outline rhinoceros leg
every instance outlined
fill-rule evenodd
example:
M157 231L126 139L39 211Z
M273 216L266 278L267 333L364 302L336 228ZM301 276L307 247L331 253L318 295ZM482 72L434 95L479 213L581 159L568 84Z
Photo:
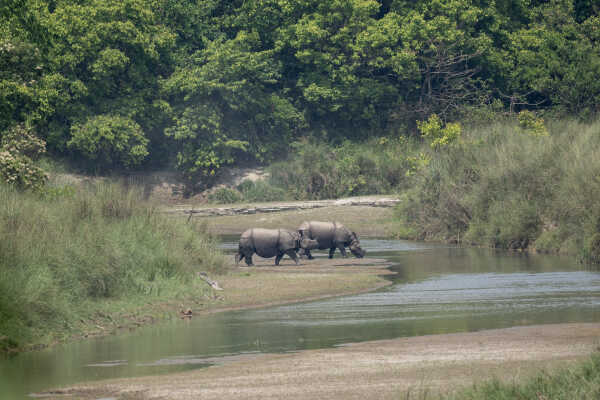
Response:
M346 258L347 256L347 254L345 248L343 244L339 244L341 245L338 245L338 247L343 258Z
M299 262L298 257L295 250L294 249L290 249L285 252L289 257L293 259L296 265L299 265Z
M310 260L314 259L314 258L311 253L310 250L306 249L300 249L299 252L301 258L307 258Z
M284 254L285 253L281 253L277 254L277 255L275 259L275 265L278 266Z
M236 266L238 265L240 261L244 258L244 254L240 252L238 252L237 254L236 252L235 258L235 262Z
M335 246L334 246L329 249L329 257L327 258L331 259L333 258L336 248Z
M243 258L245 258L245 263L246 261L247 266L251 266L255 265L253 263L252 257L253 253L251 252L246 252L243 254Z

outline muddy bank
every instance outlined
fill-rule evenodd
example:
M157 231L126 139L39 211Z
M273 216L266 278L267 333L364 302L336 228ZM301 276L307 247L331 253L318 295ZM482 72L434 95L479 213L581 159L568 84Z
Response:
M542 369L567 366L568 362L578 360L590 354L600 343L600 323L528 326L469 333L458 333L405 338L348 345L333 349L303 351L299 353L254 355L237 358L222 365L180 374L109 381L73 387L54 392L57 398L64 396L86 399L113 397L117 399L282 399L356 399L375 398L379 399L418 398L426 390L430 398L491 377L509 381L524 378Z

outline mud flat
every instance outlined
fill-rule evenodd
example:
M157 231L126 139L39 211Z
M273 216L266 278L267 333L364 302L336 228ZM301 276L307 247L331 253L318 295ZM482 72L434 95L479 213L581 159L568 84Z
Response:
M527 326L468 333L433 335L353 344L332 349L302 351L298 353L256 355L241 357L223 364L195 371L177 374L108 381L62 389L47 393L52 398L70 398L93 399L102 398L133 399L372 399L422 398L426 391L429 399L492 376L508 382L529 376L543 368L552 369L586 357L598 346L600 337L600 323Z

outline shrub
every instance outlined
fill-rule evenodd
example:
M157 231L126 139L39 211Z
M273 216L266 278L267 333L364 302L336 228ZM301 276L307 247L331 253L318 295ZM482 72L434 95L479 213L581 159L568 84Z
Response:
M535 136L548 136L548 131L544 123L543 118L538 117L532 112L528 110L524 110L519 113L517 118L519 126L525 133Z
M288 197L284 189L276 187L263 180L252 181L250 180L245 180L237 186L237 190L241 193L243 200L249 202L258 202L279 201L286 200Z
M98 160L100 167L105 168L117 166L129 167L140 164L148 154L147 146L149 141L144 135L140 126L134 121L126 117L115 115L99 115L87 119L84 123L74 124L71 128L71 138L68 143L69 148L77 151L89 159Z
M242 199L242 195L236 190L225 187L222 187L217 189L213 192L208 195L208 201L219 204L228 204L240 202Z
M18 125L2 133L0 144L0 181L17 187L21 189L29 189L40 191L44 186L48 179L48 175L40 168L33 163L39 156L45 152L45 142L37 137L28 129L22 125Z
M435 149L444 148L457 142L461 134L461 126L458 122L452 123L447 123L443 126L442 122L436 114L432 114L427 121L417 121L417 126L422 136L430 142L430 146Z
M409 177L419 163L418 159L411 156L414 143L404 138L388 138L384 137L361 143L349 141L343 142L340 146L334 147L318 142L306 140L294 144L292 153L287 160L275 163L269 168L271 185L284 189L292 199L322 199L361 195L387 193L407 187Z

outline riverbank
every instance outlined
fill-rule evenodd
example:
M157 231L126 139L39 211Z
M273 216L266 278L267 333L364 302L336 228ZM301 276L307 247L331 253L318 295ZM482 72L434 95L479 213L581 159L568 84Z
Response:
M312 350L289 354L267 354L240 356L234 361L195 371L165 376L115 380L75 386L46 393L60 399L66 396L83 399L111 398L122 399L245 399L364 399L368 398L387 399L410 398L433 399L493 377L505 382L521 381L538 373L542 370L549 371L570 366L575 362L586 358L599 344L600 324L593 323L517 327L476 332L421 336L347 345L332 349Z
M206 217L193 216L193 220L205 224L207 230L213 234L228 235L240 234L245 230L252 227L273 228L283 228L296 229L302 222L314 220L340 222L358 234L359 238L368 237L391 237L394 232L394 209L387 207L359 206L329 206L321 208L305 209L300 209L292 211L243 215L230 215Z
M292 260L286 257L281 262L279 266L274 266L274 259L264 259L254 256L254 267L235 266L233 256L226 256L225 260L228 271L225 275L211 275L208 279L214 283L218 290L205 284L199 274L196 279L196 285L204 290L199 295L168 299L152 303L148 301L132 306L125 312L120 311L110 312L119 308L118 302L93 314L93 320L87 321L80 332L65 341L117 334L136 329L142 326L180 318L188 318L218 312L265 307L360 293L374 290L392 284L384 277L394 273L388 269L389 264L385 260L368 258L359 259L351 258L318 259L310 262L306 261L297 266Z

